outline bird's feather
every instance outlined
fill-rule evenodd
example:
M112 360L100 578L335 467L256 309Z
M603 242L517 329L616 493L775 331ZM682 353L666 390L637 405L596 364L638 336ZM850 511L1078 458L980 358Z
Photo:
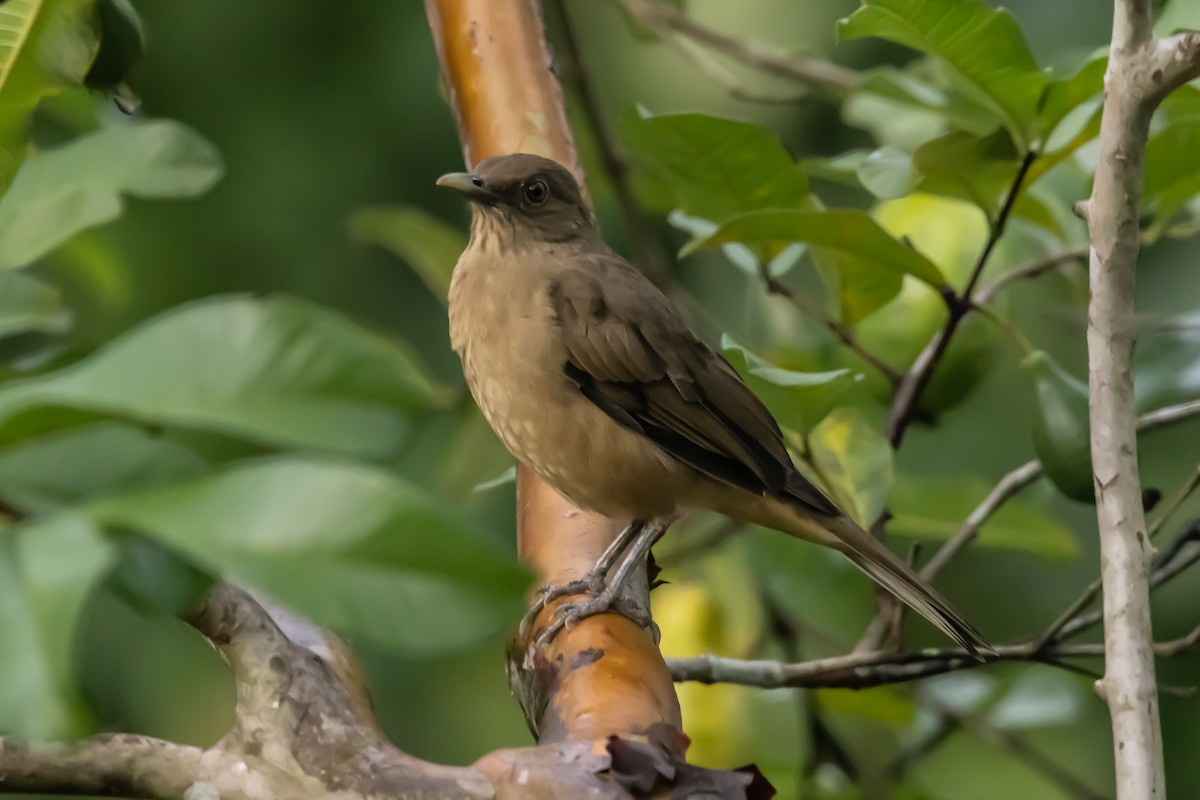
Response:
M842 513L823 493L796 470L774 418L725 359L694 336L666 296L619 256L604 252L569 262L553 276L548 295L568 357L563 370L584 396L621 425L647 437L668 454L716 480L757 494L788 497L825 516Z

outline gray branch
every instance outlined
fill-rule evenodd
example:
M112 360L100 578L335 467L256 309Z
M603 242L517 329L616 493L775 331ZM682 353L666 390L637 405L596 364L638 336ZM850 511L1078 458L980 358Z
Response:
M1152 36L1150 0L1116 0L1093 191L1082 210L1090 231L1090 297L1088 318L1089 386L1092 453L1101 553L1106 670L1095 686L1108 705L1112 724L1117 800L1166 797L1151 621L1149 572L1153 555L1143 510L1137 456L1136 414L1133 387L1133 358L1137 329L1134 308L1135 275L1140 244L1138 215L1146 146L1153 109L1169 92L1200 73L1200 34L1188 33L1158 41Z
M131 734L108 735L73 744L31 745L0 738L0 794L118 795L155 800L272 800L276 798L432 800L534 796L541 798L627 798L628 794L604 773L610 766L608 755L594 755L591 741L496 751L470 767L450 767L422 761L395 748L382 736L350 652L333 636L276 608L273 615L245 591L221 584L190 623L213 643L231 666L237 687L235 724L212 748L202 749Z

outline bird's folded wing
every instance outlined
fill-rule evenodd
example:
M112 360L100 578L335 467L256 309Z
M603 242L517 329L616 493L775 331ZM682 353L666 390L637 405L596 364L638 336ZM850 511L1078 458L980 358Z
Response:
M589 258L562 271L550 286L549 296L567 354L564 372L584 396L624 427L642 434L667 453L712 478L757 494L790 496L827 515L841 512L794 468L775 420L725 360L693 336L668 299L635 269L614 255Z

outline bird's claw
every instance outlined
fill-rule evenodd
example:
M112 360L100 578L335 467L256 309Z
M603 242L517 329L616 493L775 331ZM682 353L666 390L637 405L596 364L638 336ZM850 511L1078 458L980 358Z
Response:
M657 642L659 635L659 631L650 614L640 608L621 600L616 592L605 590L586 599L566 602L556 608L551 622L538 636L535 643L538 647L548 645L563 630L593 616L611 612L616 612L632 620L643 628L650 629Z
M562 598L574 595L588 595L597 597L604 592L605 584L603 576L595 572L589 572L581 578L562 584L557 584L544 586L539 589L537 599L522 619L518 630L523 637L529 629L546 606Z

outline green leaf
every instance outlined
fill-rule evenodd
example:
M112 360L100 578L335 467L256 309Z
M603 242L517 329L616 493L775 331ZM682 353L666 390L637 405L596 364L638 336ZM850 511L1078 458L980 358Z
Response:
M120 558L110 577L108 586L120 597L146 615L180 617L200 610L214 584L213 577L159 542L141 535L128 536L122 544Z
M747 246L735 243L721 245L722 252L728 261L747 277L756 282L761 282L763 277L762 262L766 262L766 275L772 279L778 279L789 272L800 260L806 249L803 245L795 244L768 252L764 251L756 252ZM691 217L677 209L668 213L667 220L670 225L695 237L705 237L713 233L717 228L717 224L700 217Z
M953 536L967 517L992 488L981 480L973 478L943 478L899 476L889 502L889 507L894 516L888 524L889 533L913 538L943 540ZM1015 499L1007 503L982 526L978 541L978 545L1023 551L1048 558L1067 559L1075 557L1079 551L1079 545L1073 533L1042 509Z
M140 99L131 85L132 73L140 60L144 49L144 33L140 18L129 0L97 0L95 5L100 31L100 45L99 50L84 80L85 85L90 89L112 92L122 109L132 113L140 103Z
M892 448L880 430L870 424L857 409L842 408L831 413L808 435L808 443L814 465L839 503L860 525L869 526L883 512L894 477Z
M792 208L802 205L808 193L807 180L776 136L766 129L747 123L699 114L649 115L632 113L623 117L621 129L623 141L638 164L658 174L674 192L676 206L691 215L718 222L748 211L771 208Z
M1009 136L1003 131L996 131L987 136L981 137L959 131L953 131L921 145L913 154L913 165L922 178L917 185L921 191L968 200L983 210L986 216L993 217L1005 197L1018 168L1017 153Z
M838 321L850 325L856 324L891 302L902 290L904 278L903 274L888 270L880 270L874 260L824 248L811 248L813 261L830 297L835 299L836 308L833 314Z
M1092 57L1070 77L1049 81L1038 112L1037 127L1040 136L1047 142L1046 150L1055 149L1049 145L1049 138L1056 133L1059 125L1078 108L1102 93L1104 75L1107 65L1107 53ZM1069 138L1074 136L1079 130L1065 134Z
M57 93L64 87L81 84L96 51L97 42L84 16L91 6L87 0L9 0L0 7L0 195L7 189L25 156L27 128L33 112L43 97Z
M230 434L259 443L318 448L376 456L394 453L404 434L406 415L447 401L447 392L431 383L404 349L359 327L333 312L297 299L233 296L206 299L168 312L124 334L93 355L64 370L0 387L0 424L27 408L54 406L130 418L146 424L160 424Z
M1022 149L1029 144L1031 130L1045 81L1015 20L1004 9L992 9L978 0L864 0L864 4L849 17L840 21L837 28L839 40L844 41L870 36L882 38L937 56L962 76L977 93L1000 113Z
M7 194L0 198L0 268L20 267L33 261L82 230L113 220L122 212L121 194L150 198L189 197L203 193L214 184L224 170L215 148L194 132L179 123L161 120L142 123L115 125L81 137L58 149L36 154L24 164Z
M912 155L893 145L887 145L870 153L857 167L857 176L863 187L880 199L896 199L911 192L915 181Z
M1004 123L1003 119L987 105L979 103L934 84L924 76L915 73L922 67L928 67L928 62L916 62L916 67L903 70L888 66L871 70L863 79L858 91L897 104L908 110L922 110L933 113L954 127L979 136L988 134ZM927 68L923 72L933 72Z
M0 732L30 739L64 738L81 734L86 720L73 679L72 648L78 621L94 587L113 562L113 549L84 517L61 515L4 532L0 537L0 636Z
M51 334L63 333L69 328L70 314L64 306L59 292L54 288L25 274L9 271L0 271L0 337L33 332Z
M0 451L0 498L30 514L78 503L105 493L161 485L197 476L207 470L208 464L195 453L173 441L125 424L105 422L63 430L28 440Z
M1030 383L1033 400L1031 431L1034 451L1041 461L1047 477L1064 495L1082 502L1095 503L1095 492L1090 447L1091 443L1089 413L1088 385L1066 371L1045 351L1034 351L1022 360L1021 367Z
M1145 208L1153 213L1156 228L1162 228L1193 197L1200 193L1200 120L1170 125L1152 136L1147 144L1143 190Z
M814 210L771 210L748 213L730 219L709 236L689 243L684 250L686 254L699 248L729 242L753 244L801 242L873 261L878 269L911 275L939 289L945 283L945 279L934 263L917 251L891 237L865 212L853 209Z
M356 242L376 244L390 251L408 263L439 300L445 302L449 289L452 272L460 255L467 245L467 237L458 229L415 207L374 207L360 209L352 213L349 222L350 235Z
M187 484L101 500L91 510L102 522L139 529L215 572L258 589L317 622L370 637L387 646L407 651L431 651L465 644L496 633L519 613L528 579L511 556L437 500L385 472L357 465L293 457L262 460Z
M861 377L853 375L849 369L815 373L794 371L776 367L735 342L727 335L722 338L721 347L725 356L745 380L747 384L769 409L783 427L803 433L812 429L831 410L838 399L849 386Z

